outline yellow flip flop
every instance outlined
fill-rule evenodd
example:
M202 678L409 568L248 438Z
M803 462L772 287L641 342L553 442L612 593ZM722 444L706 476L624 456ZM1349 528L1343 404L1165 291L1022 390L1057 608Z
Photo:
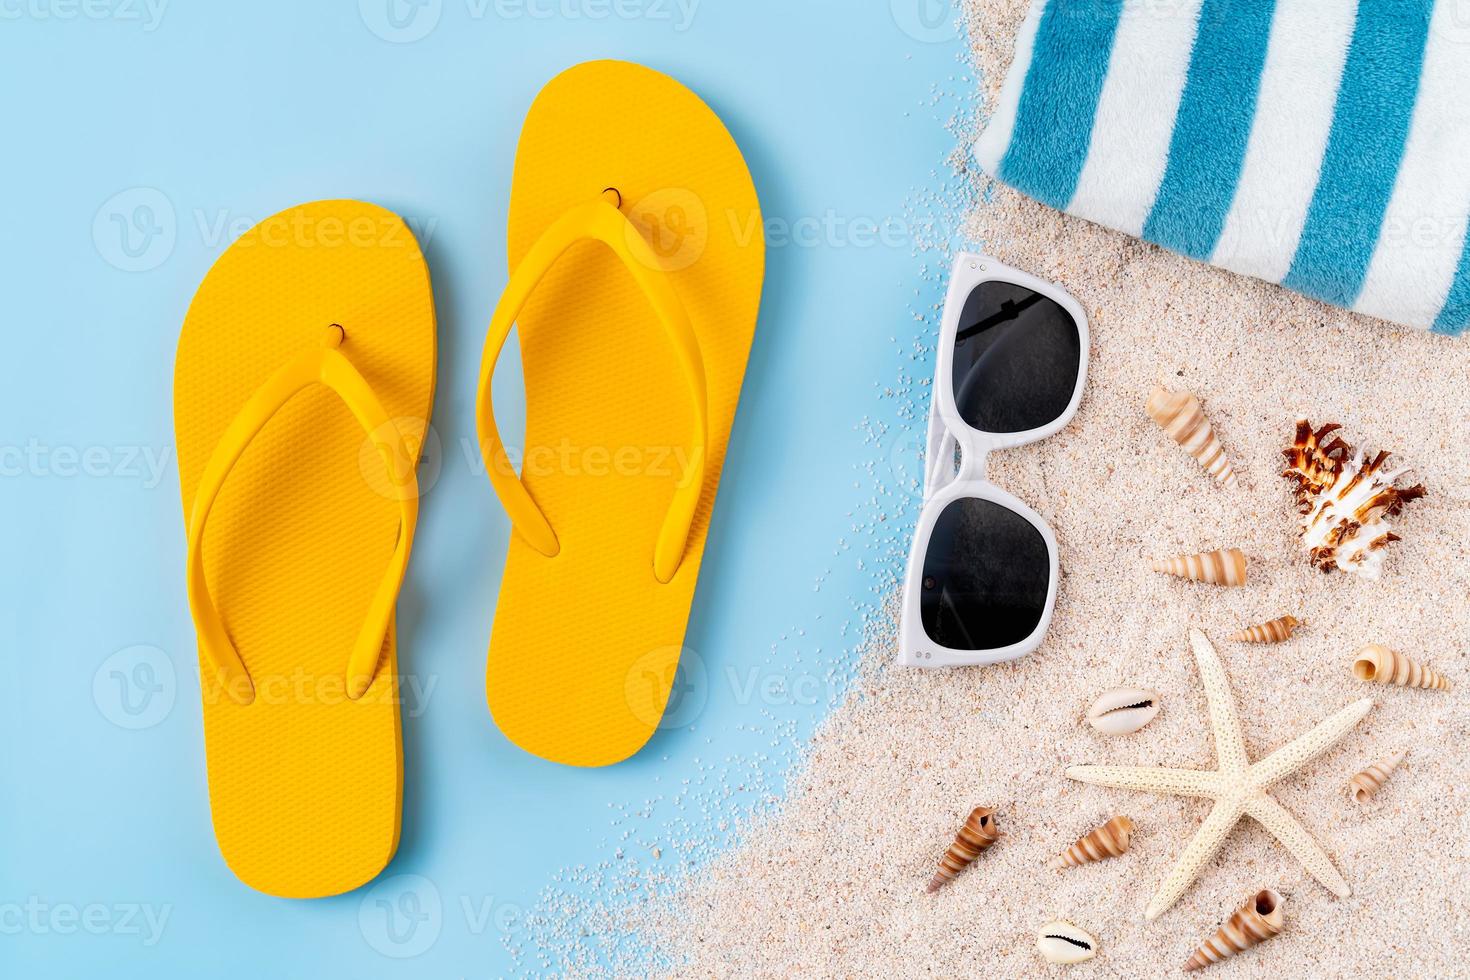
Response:
M693 93L666 75L626 62L602 61L579 65L554 78L536 98L522 129L514 170L508 233L510 280L488 328L476 416L490 479L514 526L492 629L487 668L487 698L494 720L515 745L550 760L580 766L610 765L635 753L658 727L674 679L758 311L764 268L763 227L756 192L740 151L716 115ZM517 322L527 401L524 451L511 458L493 417L490 378L512 324Z
M187 589L198 640L210 802L216 838L226 863L243 882L268 894L299 899L337 894L362 885L386 866L398 843L402 778L394 608L410 552L419 501L415 469L433 398L436 353L434 312L428 272L415 238L399 217L370 203L340 200L307 204L281 212L247 232L214 263L189 308L177 349L174 388L176 439L188 542Z

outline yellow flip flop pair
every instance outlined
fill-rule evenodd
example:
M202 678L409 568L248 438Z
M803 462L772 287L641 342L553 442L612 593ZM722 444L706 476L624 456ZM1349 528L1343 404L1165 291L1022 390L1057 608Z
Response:
M509 223L510 281L492 319L481 370L478 421L492 483L514 526L490 643L486 691L492 714L509 739L532 753L575 765L604 765L634 754L656 729L672 684L758 308L764 261L761 219L753 186L738 149L713 112L678 82L635 64L596 61L570 69L547 85L528 114L517 153ZM322 201L283 211L252 229L221 256L202 283L185 319L175 366L175 418L187 538L187 591L198 638L210 801L216 836L228 866L249 886L282 897L320 897L355 889L385 868L398 842L402 781L395 610L411 548L420 497L415 473L435 390L435 321L429 276L418 245L400 217L358 201ZM521 451L508 450L494 422L489 380L511 325L518 323L529 419Z

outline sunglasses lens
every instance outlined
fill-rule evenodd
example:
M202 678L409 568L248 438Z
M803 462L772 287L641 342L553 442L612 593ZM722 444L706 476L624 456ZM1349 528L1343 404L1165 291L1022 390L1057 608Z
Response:
M921 622L931 642L962 651L997 649L1022 641L1033 633L1043 617L1050 580L1050 558L1045 540L1030 520L992 501L966 497L949 502L939 516L928 543L920 586Z
M1016 433L1043 427L1062 416L1073 397L1081 367L1080 332L1074 319L1061 305L1040 293L1006 281L987 281L973 288L961 310L953 355L952 382L958 413L971 428L990 433Z

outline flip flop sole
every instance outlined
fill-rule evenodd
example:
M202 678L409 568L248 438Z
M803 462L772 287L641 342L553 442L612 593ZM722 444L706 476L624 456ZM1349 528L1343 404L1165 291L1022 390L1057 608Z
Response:
M567 250L541 284L517 321L529 419L521 461L521 478L554 529L562 549L547 559L513 533L497 605L487 665L487 699L494 719L509 739L530 753L580 767L612 764L638 751L662 721L677 674L688 617L757 317L764 269L764 231L755 189L739 149L717 116L691 91L659 72L628 63L605 61L578 65L545 86L528 113L517 150L508 227L509 263L513 270L541 234L567 210L615 187L625 212L660 256L689 315L703 356L708 390L708 469L684 558L671 583L659 583L652 567L656 539L675 487L694 472L690 452L695 416L675 354L643 293L610 250L595 241Z
M282 897L318 897L348 891L377 875L398 846L402 776L395 630L390 629L375 681L359 701L347 698L344 670L398 536L400 488L345 404L331 390L316 385L297 394L268 422L234 466L210 514L203 541L207 586L255 686L255 701L238 705L214 680L213 666L200 656L210 805L216 837L225 862L244 883ZM343 349L417 452L429 419L435 379L435 320L428 272L414 235L396 214L358 201L322 201L282 211L245 234L215 261L190 306L177 349L174 390L177 449L187 527L201 475L224 430L261 383L293 356L320 345L330 323L343 326Z

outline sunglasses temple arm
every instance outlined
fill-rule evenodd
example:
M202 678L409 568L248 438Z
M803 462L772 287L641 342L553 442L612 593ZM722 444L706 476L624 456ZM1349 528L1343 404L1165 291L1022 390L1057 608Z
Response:
M956 441L939 416L936 400L931 397L925 463L926 470L923 496L926 500L953 479Z

